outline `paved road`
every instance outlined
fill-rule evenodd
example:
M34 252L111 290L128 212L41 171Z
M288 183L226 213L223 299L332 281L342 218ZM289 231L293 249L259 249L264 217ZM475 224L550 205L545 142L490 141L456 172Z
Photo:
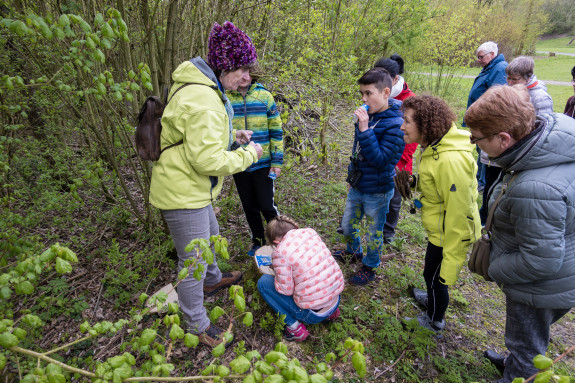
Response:
M564 55L568 56L575 57L575 53L567 53L557 52L553 52L557 55ZM536 51L536 53L540 53L547 54L548 56L549 52L547 51Z
M541 79L545 84L550 85L573 86L571 82L559 81L549 80L545 80ZM468 78L473 79L477 76L471 75L463 75L460 77L464 78ZM419 74L427 75L438 76L438 74L434 73L433 74L420 72ZM448 76L445 73L444 76Z

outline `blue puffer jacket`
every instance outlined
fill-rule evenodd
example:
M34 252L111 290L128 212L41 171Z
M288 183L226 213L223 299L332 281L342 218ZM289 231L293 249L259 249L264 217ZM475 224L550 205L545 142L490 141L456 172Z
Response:
M477 77L475 78L474 83L469 93L467 107L468 108L492 86L497 85L503 85L507 84L505 70L508 64L505 60L503 54L499 54L489 62L487 66L483 68ZM461 126L466 126L464 122Z
M361 133L356 123L353 151L353 156L358 158L357 164L363 175L356 187L360 192L370 194L387 192L394 188L395 167L401 157L405 144L403 140L403 132L399 129L403 123L403 114L400 109L401 101L389 98L389 108L382 112L369 115L369 129ZM348 168L348 175L354 166L352 161Z
M536 130L494 160L504 171L503 183L508 183L514 172L517 176L512 180L495 211L493 220L489 275L496 281L511 300L537 308L564 309L575 307L575 150L575 120L562 114L542 114L537 116ZM501 182L495 186L490 201L491 205L500 192Z

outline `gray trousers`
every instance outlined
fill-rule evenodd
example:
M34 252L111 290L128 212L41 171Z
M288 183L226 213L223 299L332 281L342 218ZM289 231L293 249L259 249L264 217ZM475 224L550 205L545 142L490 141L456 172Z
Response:
M539 371L533 365L533 358L539 354L545 355L548 346L550 335L550 326L570 311L569 309L541 309L537 308L513 301L506 296L506 316L505 343L510 355L506 358L503 379L499 381L503 383L511 383L515 377L522 377L526 379Z
M196 256L196 251L186 252L185 248L193 239L202 238L209 240L210 236L219 234L219 227L211 204L203 208L196 209L162 210L163 215L168 225L173 242L178 254L178 273L184 266L184 261L192 256ZM215 260L212 265L208 265L201 259L200 261L205 267L201 280L197 281L192 275L194 269L192 269L187 277L178 284L177 289L180 308L183 314L189 331L196 334L202 333L210 324L204 305L204 296L203 289L204 283L208 286L213 286L221 281L222 275Z

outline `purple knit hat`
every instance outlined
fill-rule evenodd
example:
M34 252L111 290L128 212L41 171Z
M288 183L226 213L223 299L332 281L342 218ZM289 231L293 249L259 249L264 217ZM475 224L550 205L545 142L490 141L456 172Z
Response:
M251 40L245 33L229 21L225 21L222 27L218 23L214 23L209 35L208 48L208 63L213 69L222 70L234 70L241 67L255 63L257 59L256 49Z

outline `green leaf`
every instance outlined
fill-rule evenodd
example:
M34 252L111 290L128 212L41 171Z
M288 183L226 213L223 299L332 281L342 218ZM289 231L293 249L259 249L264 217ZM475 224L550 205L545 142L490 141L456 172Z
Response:
M243 321L244 325L248 327L251 327L253 323L253 314L250 312L246 312L245 317L244 315Z
M213 263L215 258L213 253L210 248L206 248L202 254L202 256L208 265L214 264Z
M179 307L177 303L173 302L169 302L171 303L168 303L168 312L171 313L177 313L179 311Z
M355 352L352 357L352 364L357 373L359 377L364 377L366 373L366 360L364 356L360 353L359 352Z
M535 356L533 360L533 363L536 368L542 370L546 369L552 366L553 364L553 360L543 355L539 354L539 355Z
M100 49L96 49L95 51L94 49L94 58L101 63L105 63L105 56L101 50Z
M126 357L122 355L118 355L107 359L107 361L110 365L111 367L115 369L120 367L121 366L125 363L126 363Z
M56 263L55 270L60 274L69 273L72 271L72 267L70 263L67 261L59 257L56 258Z
M309 377L311 383L327 383L328 381L325 377L319 374L314 374Z
M95 26L99 26L100 24L104 23L104 19L101 13L97 13L94 19L94 24Z
M185 333L183 329L177 324L173 324L170 331L169 336L170 338L174 340L177 339L183 339L185 335Z
M534 383L548 383L550 380L554 373L553 371L549 370L550 371L545 371L538 373L534 380Z
M234 303L236 307L240 312L244 312L246 307L245 299L241 296L238 294L236 294L234 298Z
M261 359L261 355L257 350L253 350L246 353L246 357L251 361L252 359L256 359L257 360Z
M91 49L95 49L96 45L90 36L86 37L86 43L85 43L87 48Z
M251 375L247 375L244 379L242 383L256 383L256 381L253 375L249 374Z
M19 342L17 337L14 335L10 333L2 333L4 334L0 334L0 346L5 348L9 348L18 345Z
M199 343L199 337L193 334L187 333L184 338L184 343L186 347L191 348L195 348Z
M288 360L287 359L286 355L280 352L275 351L271 351L265 355L264 360L269 363L273 363L281 359L286 360Z
M559 375L555 375L552 377L555 381L555 383L570 383L571 380L569 376Z
M151 344L155 339L157 335L157 334L156 330L150 329L145 329L140 337L140 341L139 342L141 346L143 346Z
M276 371L275 367L264 361L257 361L255 365L256 369L260 371L262 373L266 375L270 375L276 372Z
M115 36L115 35L112 29L108 23L103 23L100 29L102 33L102 36L108 38L114 38Z
M219 366L218 366L216 370L216 374L222 377L228 376L230 374L230 370L228 367L221 365Z
M211 311L209 315L210 320L214 323L216 322L218 318L219 318L226 313L225 312L221 307L217 306L211 310Z
M49 40L53 38L53 33L51 29L46 25L45 25L41 28L40 32L43 37Z
M19 340L23 340L26 337L27 333L25 330L17 327L13 329L13 335L15 335Z
M70 25L70 21L67 15L66 14L62 14L59 18L58 23L61 27L65 27Z
M89 321L84 321L80 326L80 331L83 333L87 331L90 327L89 323L87 322Z
M6 300L10 298L11 294L11 290L9 287L5 286L0 289L0 298L4 299Z
M149 295L145 293L141 293L143 294L140 294L139 299L140 304L144 304L147 299L148 299Z
M87 33L91 33L92 31L92 30L89 24L83 20L82 20L79 25L83 32Z
M108 50L112 48L112 45L108 39L104 38L102 38L101 41L101 45L104 49Z
M204 376L212 375L214 373L216 366L212 364L209 364L203 371L202 369L201 375Z
M136 364L136 360L134 356L131 354L127 352L124 352L123 356L126 358L127 363L131 366L135 365Z
M186 278L189 274L189 271L187 267L183 267L178 274L178 280L182 280Z
M118 101L122 101L123 100L123 96L121 92L119 91L117 91L113 93L114 98Z
M225 342L222 342L215 347L214 347L212 351L212 355L215 357L218 357L222 355L225 351Z
M245 356L241 355L235 359L230 362L229 365L234 372L237 373L242 374L246 372L251 366L250 362Z
M34 288L32 284L28 281L24 281L19 283L14 286L15 290L16 293L22 295L29 295L33 293L34 292Z
M280 352L284 354L287 354L288 350L287 345L281 342L278 342L275 347L274 350L278 352Z
M29 33L30 29L25 25L25 23L19 20L15 20L10 24L9 29L20 37L22 37Z
M65 383L66 381L66 379L64 375L60 373L56 373L54 374L47 374L46 379L47 377L48 383Z
M59 39L64 39L66 36L63 30L57 26L53 26L52 30L55 37Z
M3 370L5 368L6 364L6 358L4 354L2 353L0 353L0 370Z
M270 375L266 378L264 382L267 383L280 383L284 382L284 380L282 376L278 374L272 374L274 375Z

